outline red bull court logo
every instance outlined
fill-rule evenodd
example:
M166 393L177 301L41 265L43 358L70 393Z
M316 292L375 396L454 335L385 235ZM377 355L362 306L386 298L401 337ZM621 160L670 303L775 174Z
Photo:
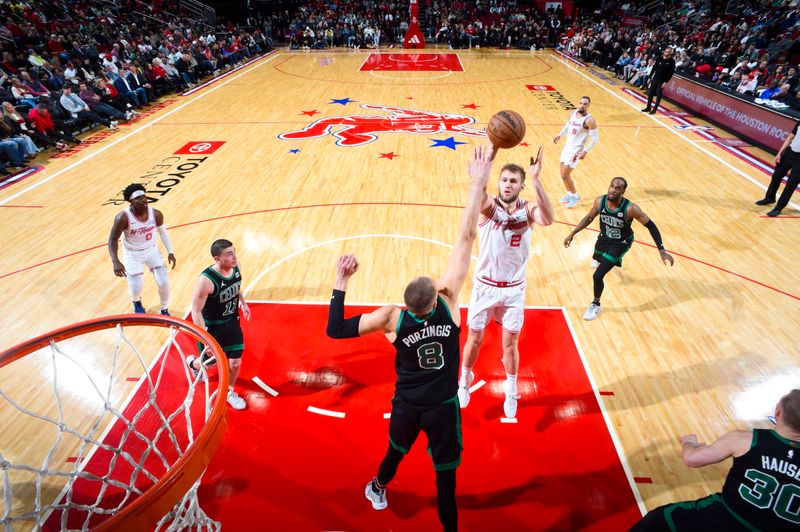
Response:
M322 118L313 122L301 130L283 133L277 137L283 140L302 140L333 136L336 140L336 145L349 147L366 145L377 140L380 133L407 133L419 135L433 135L443 133L454 133L470 137L485 138L485 130L466 127L476 122L475 118L464 115L433 112L385 106L362 104L361 108L389 114L339 116Z

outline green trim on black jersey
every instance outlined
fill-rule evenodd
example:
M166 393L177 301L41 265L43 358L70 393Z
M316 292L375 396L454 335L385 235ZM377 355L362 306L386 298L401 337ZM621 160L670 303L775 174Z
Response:
M212 294L217 292L220 288L216 277L208 272L208 270L212 267L207 268L201 272L201 275L204 276L210 280L214 286L214 290Z
M399 335L400 330L405 314L407 311L405 310L401 310L401 313L396 325L396 329L395 331L396 335Z
M629 202L623 195L621 198L620 204L617 209L613 210L608 207L608 196L604 195L602 198L601 210L604 209L610 214L615 214L619 212Z
M409 317L418 323L423 323L433 317L436 311L436 307L434 307L429 313L422 317L419 317L410 311L406 311Z
M780 441L785 444L795 448L800 447L800 442L792 440L786 439L788 438L783 437L774 430L769 430L770 433Z

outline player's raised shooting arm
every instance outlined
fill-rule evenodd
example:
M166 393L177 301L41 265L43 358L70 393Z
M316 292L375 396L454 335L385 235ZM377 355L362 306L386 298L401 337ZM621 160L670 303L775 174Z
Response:
M213 284L209 278L204 275L200 275L196 284L192 299L192 304L191 311L192 321L197 325L201 327L205 327L205 323L202 314L202 310L208 297L214 290Z
M490 146L479 145L474 151L469 166L469 172L471 180L467 203L462 215L458 236L452 250L446 271L438 283L440 292L453 303L457 305L458 295L468 272L472 247L477 230L477 224L482 201L486 193L486 187L494 156L494 148Z
M717 463L732 456L738 457L744 454L750 448L753 436L752 431L732 431L723 435L710 445L699 442L694 434L685 435L681 439L683 460L686 465L693 468L698 468Z

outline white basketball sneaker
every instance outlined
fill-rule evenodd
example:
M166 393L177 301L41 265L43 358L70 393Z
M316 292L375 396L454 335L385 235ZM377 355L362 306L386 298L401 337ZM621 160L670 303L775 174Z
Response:
M385 509L388 505L385 489L381 490L377 490L374 486L375 478L366 484L365 492L365 496L371 503L374 509L378 511Z
M584 314L583 317L584 320L589 321L596 319L601 310L600 304L592 303Z
M460 382L457 393L459 402L461 408L466 408L470 401L470 391L469 389L474 379L474 374L471 370L467 376L467 381L466 386L462 386Z
M568 203L572 195L571 192L567 192L560 200L561 203Z
M505 393L505 400L503 406L505 417L511 419L516 417L519 395L517 394L515 389L511 389L511 384L507 379L503 384L503 389Z
M246 404L245 400L236 393L231 386L228 391L227 400L228 404L235 410L243 410L246 408Z
M566 203L566 208L573 208L577 205L581 198L582 197L578 194L571 194L569 199Z

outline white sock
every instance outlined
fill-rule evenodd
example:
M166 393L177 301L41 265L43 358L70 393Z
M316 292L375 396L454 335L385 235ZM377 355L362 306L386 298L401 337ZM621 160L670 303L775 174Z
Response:
M462 366L461 369L461 376L459 382L459 386L462 387L467 387L468 380L468 376L470 372L470 371L466 366Z
M517 375L513 375L506 373L507 381L509 384L508 388L510 389L506 391L508 391L510 395L515 395L517 391L517 387L516 385L517 379Z

